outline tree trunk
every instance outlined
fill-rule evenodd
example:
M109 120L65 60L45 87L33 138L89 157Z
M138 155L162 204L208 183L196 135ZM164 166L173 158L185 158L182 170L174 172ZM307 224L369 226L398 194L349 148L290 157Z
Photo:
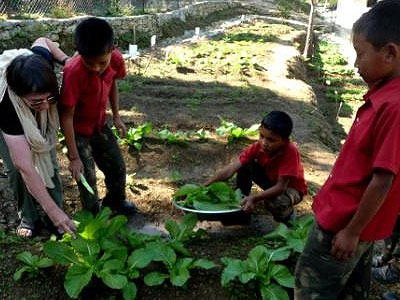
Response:
M303 55L304 58L309 58L310 46L312 42L313 29L313 25L314 21L316 4L317 0L311 0L311 6L310 10L308 26L306 40Z

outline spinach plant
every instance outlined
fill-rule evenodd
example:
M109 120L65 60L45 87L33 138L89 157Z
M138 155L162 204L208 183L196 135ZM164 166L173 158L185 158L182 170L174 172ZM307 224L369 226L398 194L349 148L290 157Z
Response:
M287 247L294 252L301 253L305 246L309 232L314 221L314 217L310 214L289 222L291 222L292 227L288 227L284 224L280 223L274 231L264 236L264 237L269 245L274 244L273 248L274 247Z
M170 236L170 240L167 245L173 248L177 252L183 254L181 255L190 256L190 253L185 249L184 244L189 241L199 238L207 232L201 229L194 231L196 225L198 220L196 214L186 214L183 218L182 222L177 222L170 220L165 224L165 229L169 232Z
M13 278L16 281L20 280L20 279L25 272L29 274L30 277L36 277L39 273L41 269L47 268L52 266L53 265L53 261L51 259L37 255L33 255L29 252L25 251L17 255L16 258L24 263L25 264L14 273Z
M143 145L143 141L144 137L148 136L152 131L152 124L150 123L143 123L145 124L135 127L130 127L123 142L135 147L136 149L140 151L142 149Z
M162 263L166 269L166 272L154 271L147 274L144 278L144 283L149 286L161 285L168 277L172 285L181 287L190 279L190 269L197 268L210 269L216 266L214 262L204 259L199 259L195 260L195 258L178 256L172 247L160 242L154 242L146 245L145 251L151 254L153 261Z
M186 184L174 193L173 197L178 205L205 211L215 211L224 210L241 207L242 194L238 188L235 192L226 182L216 182L207 187L203 187L193 184Z
M165 129L158 132L158 134L159 138L169 144L182 144L180 145L186 144L186 143L188 139L188 134L181 130L177 130L176 132L173 132L168 129Z
M200 141L204 141L208 139L210 135L210 132L209 131L204 129L205 128L202 128L200 129L195 132L195 136L197 136L197 137Z
M78 232L78 237L74 240L66 233L61 241L49 241L44 244L44 253L59 264L69 267L65 279L64 286L68 295L72 298L77 298L85 286L89 284L93 276L100 278L104 284L113 289L120 289L125 300L135 299L137 289L135 284L131 279L136 279L139 275L139 269L143 268L149 264L152 258L147 253L140 249L136 249L128 253L129 249L122 238L121 230L125 227L127 220L125 216L117 216L111 219L111 212L107 207L94 217L89 213L83 212L76 217L79 223Z
M289 257L290 251L286 248L274 250L269 249L264 246L260 245L255 247L250 251L246 260L233 259L225 257L220 260L227 266L224 269L221 278L221 283L225 288L230 282L237 281L242 284L248 284L252 282L258 286L262 299L271 300L289 300L289 296L285 288L294 288L294 277L286 266L285 266L276 262L285 260Z
M221 126L216 129L216 134L220 136L227 136L229 142L240 139L249 137L250 136L255 136L258 134L259 124L255 124L253 125L249 128L242 128L238 126L231 122L226 121L222 119L221 120Z

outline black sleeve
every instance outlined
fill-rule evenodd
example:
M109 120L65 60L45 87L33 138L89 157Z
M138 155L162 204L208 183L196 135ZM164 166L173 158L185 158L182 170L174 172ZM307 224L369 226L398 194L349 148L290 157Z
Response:
M6 92L1 103L0 104L0 129L5 133L11 135L24 135L24 133L23 129L13 105L8 95L8 91L6 89Z
M54 69L54 63L55 61L53 56L49 50L48 49L41 46L35 46L30 49L33 53L40 55L48 61L53 69Z

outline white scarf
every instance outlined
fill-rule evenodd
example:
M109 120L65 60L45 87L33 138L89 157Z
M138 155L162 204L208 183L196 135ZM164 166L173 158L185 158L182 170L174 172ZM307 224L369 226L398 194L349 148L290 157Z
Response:
M8 91L9 97L15 109L24 131L25 137L30 147L33 163L38 173L47 188L54 188L55 186L51 178L54 176L54 164L51 157L50 151L56 146L57 138L57 133L59 126L59 119L56 105L52 104L48 110L42 111L37 111L34 115L23 99L18 96L9 88ZM27 49L18 49L13 50L6 50L0 57L0 101L2 101L8 85L6 79L6 70L8 66L14 58L20 55L32 55L31 51Z

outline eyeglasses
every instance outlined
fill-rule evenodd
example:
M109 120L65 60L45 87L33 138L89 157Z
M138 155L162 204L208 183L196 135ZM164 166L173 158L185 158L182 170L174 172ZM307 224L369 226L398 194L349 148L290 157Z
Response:
M49 104L54 104L57 102L58 98L55 96L48 96L48 97L40 99L36 99L32 100L31 99L23 98L28 105L29 106L32 108L36 108L40 107L40 105L47 102Z

